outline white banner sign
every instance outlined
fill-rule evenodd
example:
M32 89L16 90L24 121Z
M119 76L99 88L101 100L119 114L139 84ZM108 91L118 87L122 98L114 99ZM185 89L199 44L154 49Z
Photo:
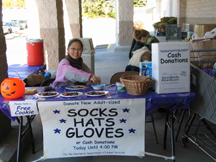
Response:
M36 101L31 100L27 100L25 101L11 101L9 102L10 108L11 116L22 116L33 115L38 114L36 103Z
M113 155L136 156L144 156L145 146L144 140L145 124L145 99L140 99L107 100L94 100L72 101L41 102L38 102L38 106L42 122L43 128L44 154L44 158L54 158L67 157L88 156Z

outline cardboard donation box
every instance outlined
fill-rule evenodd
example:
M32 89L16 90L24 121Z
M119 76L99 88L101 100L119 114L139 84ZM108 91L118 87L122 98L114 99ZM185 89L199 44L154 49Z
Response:
M194 33L198 34L198 37L204 37L205 33L212 30L212 29L216 28L216 24L195 24L194 27Z
M190 53L189 42L165 42L163 43L153 43L152 46L152 76L155 80L155 92L159 94L169 93L190 92Z

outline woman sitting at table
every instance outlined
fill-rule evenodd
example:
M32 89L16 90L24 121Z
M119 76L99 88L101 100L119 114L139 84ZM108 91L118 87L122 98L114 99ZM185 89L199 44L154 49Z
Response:
M149 61L151 61L151 44L153 43L157 43L160 41L155 37L150 35L150 33L146 30L139 28L135 28L133 32L133 40L129 54L129 59L130 59L128 64L125 69L125 71L137 71L139 72L140 70L139 65L140 67L140 62Z
M151 50L151 44L154 43L158 43L159 41L155 36L151 36L149 32L146 30L138 28L140 29L137 29L135 28L133 32L133 38L134 38L132 42L131 48L129 54L129 58L130 60L133 55L134 51L135 51L142 48L145 49L152 51Z
M68 55L64 59L63 58L59 64L56 75L55 81L54 81L52 86L54 87L59 86L68 86L84 84L90 83L95 84L99 84L100 82L100 77L95 75L91 74L91 70L89 68L83 61L82 57L81 57L83 49L83 43L78 39L73 39L69 42L67 50Z

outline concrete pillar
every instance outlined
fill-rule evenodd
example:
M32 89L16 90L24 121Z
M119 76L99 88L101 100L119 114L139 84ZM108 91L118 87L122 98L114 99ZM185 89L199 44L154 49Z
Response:
M186 22L186 0L178 0L178 6L177 4L178 8L177 10L178 12L177 23L181 25L181 24Z
M81 6L82 2L81 0L63 0L64 12L64 18L65 36L65 42L66 46L68 45L69 41L73 38L82 38L83 34L82 33L82 10Z
M82 36L82 11L81 4L82 4L81 0L65 0L66 7L67 11L68 17L70 28L71 29L73 38L81 38Z
M118 4L119 10L119 41L119 45L122 46L126 46L131 45L132 40L133 28L133 1L129 0L119 0L119 6Z
M172 5L172 16L177 17L178 17L178 0L173 0Z
M0 84L4 79L8 77L7 71L8 69L6 55L6 45L5 38L4 36L2 27L0 27ZM0 110L0 140L1 142L10 130L11 128L10 122L11 123L10 119ZM2 1L0 1L0 24L2 24ZM1 90L1 86L0 88ZM1 158L0 160L1 162Z
M0 83L6 78L8 77L7 71L8 69L6 55L6 45L5 38L3 32L2 25L0 28ZM2 1L0 1L0 24L2 24Z
M8 77L7 71L8 69L7 63L6 52L6 47L5 38L3 32L2 27L0 27L0 83L6 78ZM1 19L0 22L1 23L2 23Z
M169 6L169 11L168 16L171 17L172 15L173 5L172 0L169 0L168 4Z
M63 4L61 0L36 0L39 15L40 31L41 38L43 38L44 44L44 52L46 61L47 69L52 70L57 70L58 65L61 59L65 58L65 41L64 37L65 35L64 31L63 16Z
M156 22L160 21L161 15L161 0L156 0L156 13L155 18Z

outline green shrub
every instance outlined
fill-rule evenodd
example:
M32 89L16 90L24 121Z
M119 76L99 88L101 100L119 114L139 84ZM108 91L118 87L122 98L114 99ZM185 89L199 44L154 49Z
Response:
M98 16L102 17L106 17L105 13L102 13Z
M89 14L88 12L88 17L90 18L94 18L92 19L97 18L97 16L94 12L90 12Z
M162 19L161 17L161 22L168 22L170 18L171 17L163 17Z
M82 17L88 17L88 13L82 13Z
M114 18L115 18L115 12L109 12L108 15L109 17Z
M153 24L154 29L155 28L159 28L158 23L160 22L157 22Z
M158 28L163 29L165 29L165 26L169 23L165 22L158 22Z
M173 17L174 18L170 18L168 22L170 24L177 24L177 18Z

